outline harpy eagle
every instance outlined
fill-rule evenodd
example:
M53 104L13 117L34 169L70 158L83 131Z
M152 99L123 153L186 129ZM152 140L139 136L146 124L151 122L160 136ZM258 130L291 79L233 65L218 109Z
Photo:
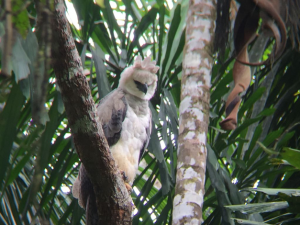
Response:
M97 108L97 116L102 125L104 133L110 147L110 150L117 166L124 175L125 182L132 185L134 179L138 170L138 166L140 155L148 145L151 132L151 112L149 106L149 101L154 95L157 84L157 78L156 73L159 68L154 60L152 62L149 56L143 60L138 55L133 65L125 69L121 74L118 88L111 92L101 100ZM82 163L78 175L73 185L72 192L74 197L78 199L80 206L86 210L86 216L87 224L97 224L98 219L95 196L91 182Z

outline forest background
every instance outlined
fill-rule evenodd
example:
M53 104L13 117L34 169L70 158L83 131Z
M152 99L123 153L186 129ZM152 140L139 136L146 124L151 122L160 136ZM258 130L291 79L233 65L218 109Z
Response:
M206 48L212 61L209 111L207 115L209 119L206 144L207 151L206 170L202 171L205 181L202 211L203 224L300 224L299 198L300 174L300 154L299 149L300 125L300 68L299 39L288 32L289 37L283 54L270 66L256 66L251 69L252 76L250 88L244 93L238 115L238 127L233 131L223 131L219 124L224 118L226 100L233 86L232 72L235 59L233 43L233 25L239 4L232 0L227 29L228 42L223 41L224 52L213 48L213 42L221 38L213 29L208 30L212 37ZM1 40L0 117L0 224L85 224L84 212L72 196L71 188L79 169L79 160L72 137L61 93L56 81L55 70L51 60L51 49L56 44L51 38L52 33L49 16L55 10L52 1L34 1L6 0L1 2L0 36ZM183 75L184 47L186 43L186 19L190 9L188 0L176 1L104 1L99 5L90 0L73 0L65 3L69 11L74 7L78 18L78 24L70 23L71 33L80 56L84 75L88 82L94 102L98 103L101 98L118 86L118 80L123 69L132 63L136 55L146 56L151 55L159 67L157 91L150 105L154 124L148 149L144 155L133 187L132 198L135 206L132 224L173 224L173 200L175 195L180 109L181 82ZM266 60L272 51L275 40L262 32L249 47L249 61ZM206 0L202 4L210 4L217 14L217 2ZM218 26L217 16L212 16L209 22ZM296 24L296 35L300 27ZM64 61L63 55L59 60Z

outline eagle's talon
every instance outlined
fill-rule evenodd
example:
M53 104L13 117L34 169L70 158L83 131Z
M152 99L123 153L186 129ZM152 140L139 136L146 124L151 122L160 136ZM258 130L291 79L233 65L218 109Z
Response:
M129 181L127 176L126 175L125 171L120 171L121 174L124 181L124 183L126 187L126 188L128 191L130 195L132 191L132 186L128 183Z
M127 189L129 194L133 193L132 192L132 188L130 184L126 182L125 183L126 189Z

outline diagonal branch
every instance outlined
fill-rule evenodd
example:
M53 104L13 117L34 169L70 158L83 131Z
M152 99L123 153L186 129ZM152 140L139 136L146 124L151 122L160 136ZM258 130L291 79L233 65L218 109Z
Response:
M57 81L61 91L69 123L77 152L89 175L90 179L93 184L94 190L96 196L99 219L98 224L131 224L131 213L132 209L130 196L125 186L120 173L116 166L111 154L101 126L96 120L95 107L93 99L91 95L89 86L83 73L80 57L77 51L67 19L65 15L65 8L62 0L55 0L55 7L53 29L54 39L54 46L52 51L53 65Z

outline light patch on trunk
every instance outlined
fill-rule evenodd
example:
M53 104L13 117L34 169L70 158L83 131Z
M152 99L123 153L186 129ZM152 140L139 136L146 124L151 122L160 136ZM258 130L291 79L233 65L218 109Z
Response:
M197 136L198 140L205 145L206 145L206 134L204 131L203 133L199 133ZM200 151L202 154L205 150L205 147L203 146L201 146Z
M194 158L191 158L190 163L191 166L195 165L196 162Z
M189 140L194 138L195 136L195 132L194 131L190 131L185 135L184 140Z
M204 113L202 112L203 111L197 108L192 108L192 110L193 114L197 117L194 119L201 121L205 120L204 119Z
M203 223L201 222L203 221L198 219L194 218L190 221L190 225L197 225Z
M210 79L208 82L207 77L209 77L209 76L211 69L205 68L206 67L201 67L199 71L200 71L201 74L207 75L208 76L204 76L205 82L206 80L206 82L207 87L210 83Z
M190 129L188 130L195 130L196 129L195 122L193 121L187 121L186 125L184 125Z
M202 208L203 204L203 201L204 197L202 189L201 188L198 194L198 195L201 200L200 203Z
M186 96L181 102L179 109L180 116L182 114L190 111L192 100L190 96Z
M201 195L200 197L199 194L196 192L186 192L183 199L182 198L182 202L191 203L198 205L200 204L198 203L202 204L199 206L202 206L203 202L201 199ZM203 200L203 196L202 194L202 198Z
M211 87L211 78L209 74L207 73L202 77L204 78L205 86L205 87L210 89ZM206 72L210 70L209 69L207 70L206 71Z
M211 14L211 12L215 10L215 3L216 5L215 1L201 0L195 0L193 4L193 5L197 5L199 4L200 6L204 4L205 4L205 7L201 7L201 11L202 13L200 14L204 14L205 13L209 15ZM204 11L204 9L207 9L207 11Z
M189 76L191 77L188 77L185 83L182 87L182 94L183 96L187 95L192 96L196 94L197 92L197 95L202 95L203 93L201 89L201 88L203 85L203 83L201 82L197 82L197 77L193 76Z
M188 217L193 215L193 206L189 205L185 202L182 201L177 204L173 211L173 222L178 223L179 223L179 220L185 217ZM174 197L176 198L178 195ZM174 200L175 202L175 199Z
M194 192L196 191L196 183L192 181L190 182L189 182L184 185L186 191L187 190Z
M185 164L183 162L179 162L178 164L177 162L177 169L179 169ZM177 153L177 155L179 151L180 151L178 147Z
M190 179L196 177L200 176L199 175L193 168L190 167L186 169L185 170L183 174L183 179Z
M206 166L204 162L201 162L201 166L202 168L206 168Z
M173 212L173 222L177 224L177 223L181 222L179 220L185 217L185 218L194 217L194 205L199 205L199 207L202 207L203 203L203 196L202 194L200 195L194 191L190 192L186 192L185 191L184 196L181 200L181 197L178 195L175 196L174 201L174 205L176 205ZM201 205L198 204L200 203ZM193 223L188 223L191 224Z
M191 35L192 40L190 42L190 50L204 49L203 48L205 47L205 43L202 39L202 34L203 34L202 30L193 30L192 34Z
M201 35L200 33L199 39L204 40L207 42L211 41L211 36L210 31L211 25L211 21L205 18L200 18L202 17L198 18L196 23L202 25L199 28Z
M199 55L200 54L193 54L192 52L188 52L183 62L183 67L186 68L184 67L191 68L197 68L199 65L199 63L201 59Z
M204 65L208 68L211 68L212 66L208 59L206 58L204 59L203 60Z
M179 204L181 200L181 196L180 195L176 195L174 198L174 205L175 205Z

